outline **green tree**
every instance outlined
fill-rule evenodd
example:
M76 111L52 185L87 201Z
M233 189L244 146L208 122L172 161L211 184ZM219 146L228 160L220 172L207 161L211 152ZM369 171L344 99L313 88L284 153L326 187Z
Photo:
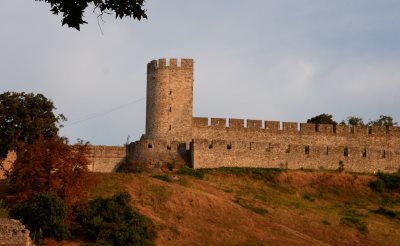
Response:
M10 150L16 150L17 154L17 158L10 170L4 170L11 184L15 187L14 191L19 201L23 201L31 197L39 192L46 192L50 191L56 193L69 204L73 204L77 202L85 199L93 181L92 175L88 171L88 161L86 156L88 149L86 144L81 143L74 146L67 145L67 138L61 138L57 135L60 127L60 122L66 120L64 115L54 115L55 105L42 94L7 92L0 95L0 163Z
M129 17L140 20L143 18L147 18L146 11L144 8L144 0L81 0L77 1L67 0L34 0L36 1L45 2L50 4L51 8L51 12L56 15L62 14L62 25L66 25L75 29L80 30L80 25L88 23L83 20L85 9L89 7L89 5L93 5L93 12L99 11L98 13L98 17L101 17L104 13L108 14L115 13L115 17L118 18Z
M125 192L121 192L110 198L98 198L89 202L88 207L82 212L78 218L80 223L86 231L88 238L100 244L107 245L125 246L126 245L153 245L156 235L153 223L145 217L139 214L129 206L131 199L130 193Z
M24 225L30 230L32 238L33 238L38 242L44 237L52 237L59 240L67 238L70 234L65 222L66 218L67 218L66 207L62 199L57 196L57 195L49 193L41 193L36 195L27 201L14 207L10 212L11 217L15 219L21 220Z
M362 118L354 116L350 116L348 117L347 118L347 124L349 125L356 126L361 125L365 125Z
M6 92L0 95L0 161L6 157L9 151L14 150L18 150L19 145L22 143L32 143L40 137L51 138L57 136L59 128L61 127L60 123L66 119L62 114L56 115L52 112L56 109L51 101L41 94L9 92Z
M332 115L323 113L323 114L318 115L307 120L307 123L322 124L331 124L335 125L338 123L331 118L333 117Z
M378 119L369 122L368 125L373 126L393 126L399 124L396 122L394 122L393 117L384 115L380 115Z

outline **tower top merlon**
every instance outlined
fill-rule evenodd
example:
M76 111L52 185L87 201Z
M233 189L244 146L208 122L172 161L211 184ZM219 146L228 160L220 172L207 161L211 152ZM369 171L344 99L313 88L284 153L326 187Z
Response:
M174 68L189 69L193 69L193 59L183 58L179 60L175 58L172 58L168 60L164 58L160 58L162 59L154 60L150 61L147 65L147 72L149 72L154 71L158 69L169 68Z

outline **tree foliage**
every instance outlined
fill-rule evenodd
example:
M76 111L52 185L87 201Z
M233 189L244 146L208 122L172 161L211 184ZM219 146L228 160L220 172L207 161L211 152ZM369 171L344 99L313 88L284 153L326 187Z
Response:
M82 143L72 146L67 144L66 139L58 137L47 139L41 137L32 144L27 143L22 145L23 151L17 152L17 158L9 174L10 182L14 187L19 200L25 200L39 192L53 192L63 199L68 204L75 204L88 198L89 190L94 183L94 177L88 170L88 161L86 157L88 150L87 145Z
M0 164L2 159L5 158L10 150L17 150L20 143L32 143L40 137L49 138L57 136L60 124L66 118L61 114L56 116L53 112L55 108L52 102L41 94L9 92L6 92L0 95Z
M393 117L385 115L380 115L378 119L369 122L368 125L373 126L384 126L388 127L389 126L393 126L399 124L396 122L394 122Z
M307 120L307 123L322 124L332 124L336 125L338 123L332 119L333 116L329 114L324 113L319 115L318 115Z
M69 0L34 0L37 1L43 1L50 4L51 8L51 12L56 15L62 14L62 25L66 25L75 29L80 30L80 25L88 23L83 20L85 9L89 7L89 5L93 5L93 12L97 11L101 12L97 15L101 17L104 13L108 14L115 13L115 17L118 18L128 17L140 20L143 18L147 18L146 11L144 8L144 0L81 0L77 1Z
M341 124L344 125L358 126L360 126L365 125L362 118L361 117L353 116L348 116L346 121L342 121Z
M65 223L66 217L67 219L66 207L62 199L60 199L57 195L49 193L39 193L27 201L14 207L10 212L12 218L20 220L30 231L32 237L38 241L44 237L52 237L59 240L64 239L69 236L69 231Z
M133 245L153 245L156 235L153 223L145 217L139 214L129 206L131 199L130 193L125 192L121 192L110 198L98 198L89 202L88 207L81 214L78 218L80 223L86 231L88 238L102 245L114 245L118 246Z

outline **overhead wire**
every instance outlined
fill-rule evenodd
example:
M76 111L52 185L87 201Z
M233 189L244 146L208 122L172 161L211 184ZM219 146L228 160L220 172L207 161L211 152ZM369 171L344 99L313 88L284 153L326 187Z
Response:
M142 97L133 101L123 104L105 111L102 111L97 113L91 114L80 119L72 122L69 124L64 125L64 127L66 127L78 124L86 121L91 120L95 118L100 117L113 112L121 109L125 107L130 105L135 104L144 100L145 98L146 97Z

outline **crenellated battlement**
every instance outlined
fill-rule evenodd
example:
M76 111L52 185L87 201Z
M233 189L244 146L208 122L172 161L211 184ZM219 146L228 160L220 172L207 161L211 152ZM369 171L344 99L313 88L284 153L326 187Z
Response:
M206 128L230 130L245 131L275 132L299 134L340 135L343 136L395 136L400 137L400 127L398 126L389 127L379 126L352 126L342 125L320 124L290 122L268 121L264 121L264 125L262 120L244 119L222 118L193 117L193 128Z
M222 151L228 153L233 152L231 153L246 152L250 151L253 153L259 153L266 155L273 153L278 154L290 154L294 155L299 154L307 156L313 156L322 154L325 155L337 155L343 159L356 158L374 158L383 159L388 158L390 159L396 156L400 157L400 152L396 152L389 150L383 146L376 146L368 147L360 146L356 147L340 146L334 144L328 144L323 146L288 142L286 143L271 142L265 141L249 141L227 140L194 139L193 143L198 149L211 152L215 151L219 152Z
M184 58L180 59L173 58L169 59L161 58L162 59L154 60L150 61L147 65L147 72L149 73L156 70L161 69L193 69L193 59L188 59Z

